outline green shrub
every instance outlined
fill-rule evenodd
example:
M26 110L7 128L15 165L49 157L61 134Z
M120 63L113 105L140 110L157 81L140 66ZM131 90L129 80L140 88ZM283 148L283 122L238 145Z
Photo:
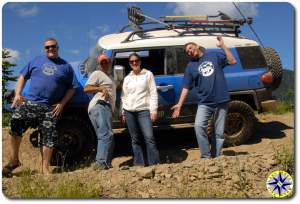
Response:
M2 113L2 127L7 127L9 124L10 114L8 113Z
M277 161L279 165L282 169L282 170L287 172L291 175L294 175L294 168L295 162L294 153L291 149L286 146L283 147L279 149L275 149L275 158Z
M276 106L275 110L273 112L276 114L283 114L289 112L293 112L294 110L294 104L290 102L286 101L279 101Z

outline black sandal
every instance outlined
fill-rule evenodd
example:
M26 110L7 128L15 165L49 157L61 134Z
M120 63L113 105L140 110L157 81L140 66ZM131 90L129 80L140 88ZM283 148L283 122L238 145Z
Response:
M13 162L11 161L9 161L8 164L3 167L2 172L2 176L5 177L12 177L12 171L20 166L21 166L21 164L19 160L17 164L13 164Z

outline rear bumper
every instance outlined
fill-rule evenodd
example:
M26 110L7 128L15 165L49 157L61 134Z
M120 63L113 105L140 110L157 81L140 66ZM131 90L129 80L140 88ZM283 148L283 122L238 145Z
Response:
M262 108L262 112L270 112L274 111L274 108L275 110L277 104L276 100L268 100L266 101L262 101L261 104Z

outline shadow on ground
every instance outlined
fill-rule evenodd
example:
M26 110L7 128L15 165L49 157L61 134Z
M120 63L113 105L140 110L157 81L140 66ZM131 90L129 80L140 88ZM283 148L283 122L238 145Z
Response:
M198 148L198 146L194 130L193 128L185 128L183 129L155 130L154 133L160 154L161 163L180 163L187 159L188 154L187 150ZM245 145L257 144L261 142L262 138L277 139L281 138L286 137L284 130L289 129L293 129L293 127L288 126L283 123L277 121L267 122L262 122L258 121L255 127L255 131L252 137L248 141ZM129 133L125 133L121 134L115 134L115 142L114 157L128 156L132 156L131 139ZM245 155L249 153L245 152L238 152L224 148L222 153L226 156L230 156ZM120 164L120 166L132 166L133 162L131 158L127 160ZM92 161L87 162L86 161L84 165L88 166L92 163L93 159L91 158Z
M278 139L282 138L286 136L283 130L292 129L294 128L282 123L277 121L267 122L263 122L257 121L256 125L255 126L255 130L253 136L248 140L247 144L253 144L260 143L262 139L263 138L274 139Z
M184 129L177 129L154 131L154 133L159 151L160 151L160 158L162 163L178 163L184 161L188 155L185 149L197 148L198 147L195 135L193 128L188 128ZM115 148L114 155L115 157L122 156L132 156L131 140L129 134L119 134L115 136ZM130 160L121 165L132 165L132 160ZM145 150L145 144L144 147Z
M198 148L196 137L193 128L185 128L183 129L157 130L154 133L160 153L162 163L178 163L183 161L188 157L186 150L196 148ZM282 138L286 136L283 130L292 129L294 128L289 126L285 124L277 121L267 122L263 122L257 121L254 129L255 131L253 135L246 144L256 144L261 142L262 138L274 139L278 139ZM115 152L115 156L132 156L131 141L129 134L126 134L120 134L115 136L116 140ZM248 152L236 152L232 150L228 150L224 149L223 154L227 156L245 155ZM125 164L132 164L132 159Z

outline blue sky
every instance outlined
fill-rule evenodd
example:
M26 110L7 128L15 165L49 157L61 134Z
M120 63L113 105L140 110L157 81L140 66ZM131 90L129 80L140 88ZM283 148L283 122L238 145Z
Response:
M201 15L205 14L214 15L220 10L233 17L240 17L232 3L228 2L211 3L195 2L191 3L161 2L138 3L134 2L99 2L89 3L71 2L67 3L51 2L45 2L39 3L34 2L30 3L6 3L2 8L2 47L10 49L13 62L17 64L16 70L17 72L30 60L36 56L43 54L43 48L42 44L44 39L51 37L58 39L60 46L60 56L70 62L82 60L88 56L90 51L96 44L98 37L110 33L116 32L124 25L128 24L127 13L127 7L134 5L139 6L143 10L146 15L157 18L164 15ZM291 4L278 2L276 3L267 2L263 3L254 2L250 3L238 3L245 16L253 17L254 21L253 27L261 39L265 47L271 47L275 48L281 57L284 68L294 70L295 21L294 17L295 13L294 7ZM248 26L242 27L242 34L253 39L255 39Z

